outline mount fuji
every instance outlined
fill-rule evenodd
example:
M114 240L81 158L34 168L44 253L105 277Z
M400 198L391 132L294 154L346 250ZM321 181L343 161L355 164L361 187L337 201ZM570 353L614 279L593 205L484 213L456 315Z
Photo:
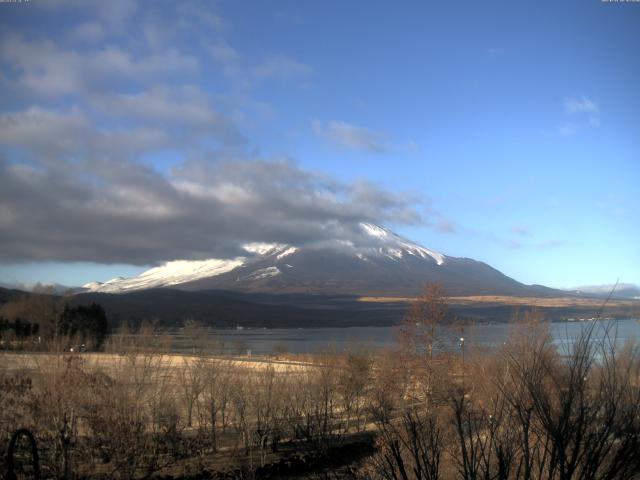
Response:
M216 289L249 293L284 293L364 295L372 296L415 295L426 282L440 282L450 295L554 295L556 291L542 286L527 286L503 274L485 263L467 258L451 257L420 246L382 227L368 223L360 223L357 235L322 245L303 247L281 244L254 243L243 245L245 254L232 259L176 260L151 269L133 278L115 278L104 283L94 282L82 286L83 292L125 293L156 288L168 288L191 291Z

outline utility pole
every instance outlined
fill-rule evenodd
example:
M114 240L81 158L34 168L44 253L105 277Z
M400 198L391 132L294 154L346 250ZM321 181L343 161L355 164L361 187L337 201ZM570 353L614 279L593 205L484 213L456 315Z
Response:
M464 388L465 368L465 357L464 355L465 339L464 337L460 337L459 342L459 344L461 348L462 368L462 382L463 396L464 394Z

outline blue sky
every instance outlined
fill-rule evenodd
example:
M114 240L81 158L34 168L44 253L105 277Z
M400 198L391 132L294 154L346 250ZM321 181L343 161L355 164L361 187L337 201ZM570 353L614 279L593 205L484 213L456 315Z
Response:
M414 2L399 6L383 2L87 2L55 1L0 4L0 81L3 93L0 108L0 281L7 283L57 282L70 285L134 274L167 259L234 255L240 241L278 241L305 244L321 236L349 233L352 222L375 221L443 254L480 259L522 282L564 287L620 281L640 284L640 189L640 55L640 2Z

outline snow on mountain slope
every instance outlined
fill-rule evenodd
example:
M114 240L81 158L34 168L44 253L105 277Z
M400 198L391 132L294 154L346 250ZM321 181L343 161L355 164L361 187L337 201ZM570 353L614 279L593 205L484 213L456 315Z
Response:
M258 243L251 243L243 245L243 249L251 253L261 255L268 255L276 253L280 253L285 251L290 248L288 245L280 244Z
M294 256L303 251L307 253L314 249L303 249L284 244L252 243L242 246L248 255L227 260L221 259L211 259L198 261L186 260L171 261L146 271L134 278L116 278L103 283L93 281L83 286L85 291L109 293L121 293L152 288L172 286L195 282L201 279L218 278L238 268L237 281L245 282L269 279L281 275L283 271L276 265L279 264L285 271L295 268L289 264L284 265L280 262L287 257ZM353 239L360 243L356 246L352 240L337 239L337 244L345 246L359 261L368 262L378 259L388 259L399 262L412 257L435 266L442 266L446 261L446 256L415 244L382 227L367 223L361 223L361 238Z
M406 254L417 256L424 258L430 257L434 259L438 265L442 265L445 260L445 256L439 253L420 246L409 241L382 227L375 225L362 222L361 227L364 232L370 236L380 240L384 246L380 247L379 252L384 255L390 258L401 258Z
M82 287L88 291L110 293L121 293L129 291L174 285L221 274L230 271L244 263L244 257L229 260L212 259L200 261L176 260L148 270L136 277L126 279L119 277L103 283L93 282L87 284Z
M248 275L243 279L247 280L257 280L276 276L281 274L280 268L272 266L270 267L262 268L255 271Z

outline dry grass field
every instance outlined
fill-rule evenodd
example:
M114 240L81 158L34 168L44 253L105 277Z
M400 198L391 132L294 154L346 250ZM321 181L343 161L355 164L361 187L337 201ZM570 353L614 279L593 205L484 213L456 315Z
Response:
M74 359L82 363L83 367L88 369L109 371L131 360L131 355L125 355L110 353L63 353L7 351L0 353L0 363L4 371L37 371L48 365L56 364L65 359L68 361ZM170 353L170 354L157 354L157 368L182 370L195 362L204 362L212 367L219 366L223 364L228 367L262 372L268 369L272 369L278 373L297 373L306 371L311 368L317 368L317 365L310 361L303 361L291 359L276 359L268 357L235 357L186 355ZM137 355L142 358L142 353Z
M507 305L529 307L550 307L554 308L567 307L580 307L591 308L596 312L603 304L605 300L597 298L552 297L531 297L486 295L487 296L456 296L448 297L450 305L472 305L476 304L491 305ZM413 297L360 297L359 301L363 302L380 303L410 303L416 299ZM607 302L607 306L612 307L634 307L640 309L640 300L624 300L614 299Z
M149 336L148 341L103 353L9 352L0 353L0 447L4 450L13 431L27 427L37 439L45 478L148 478L156 474L169 478L323 478L361 480L399 479L398 472L405 467L434 473L430 476L408 475L407 479L440 478L523 478L512 474L500 475L500 468L514 473L518 465L539 454L540 462L530 464L531 479L592 478L633 479L640 471L640 458L633 453L640 442L640 351L631 344L618 352L604 350L605 361L597 361L588 328L570 358L561 358L555 349L546 324L534 322L515 328L509 343L490 351L467 350L466 355L436 353L432 347L437 341L427 323L403 325L411 330L395 351L355 350L304 357L256 358L233 356L179 355L149 347L157 337ZM583 459L569 465L562 462L568 457ZM570 468L575 473L566 477L558 475Z

